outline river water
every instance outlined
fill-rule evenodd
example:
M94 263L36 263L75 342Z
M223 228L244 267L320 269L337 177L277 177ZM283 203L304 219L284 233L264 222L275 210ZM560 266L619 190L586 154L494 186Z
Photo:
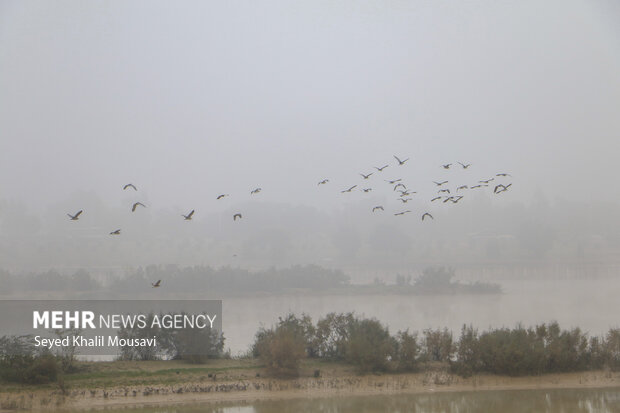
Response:
M526 390L459 392L424 394L410 394L383 396L366 396L294 399L271 401L260 401L248 403L233 403L201 404L114 410L114 412L153 413L265 413L304 412L349 413L409 412L422 413L571 413L607 413L620 412L620 387L607 389L594 389Z
M592 335L600 335L620 326L620 281L613 278L588 280L511 280L502 282L503 294L493 295L346 295L305 294L269 295L223 298L223 327L226 340L225 347L230 348L233 356L248 350L258 328L262 325L269 328L282 316L289 312L309 314L315 322L329 312L355 312L366 317L374 317L389 326L391 334L399 330L421 331L428 328L450 328L457 338L464 323L483 330L488 328L513 327L520 322L526 327L557 320L563 329L578 327Z

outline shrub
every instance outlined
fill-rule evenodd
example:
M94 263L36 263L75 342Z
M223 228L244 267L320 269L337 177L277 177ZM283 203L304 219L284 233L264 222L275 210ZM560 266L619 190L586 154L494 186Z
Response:
M269 330L262 330L257 333L253 351L264 362L267 369L270 373L278 377L297 376L299 371L299 362L305 357L304 338L294 329L288 328L285 326L278 326L277 328Z
M420 351L420 347L417 341L417 334L410 334L408 330L404 331L399 331L396 336L396 361L398 362L397 367L399 371L405 371L409 372L418 370L418 355Z
M394 339L389 334L388 329L375 319L357 319L351 326L349 339L346 344L346 360L350 363L354 364L359 372L378 371L383 371L387 369L388 361L394 356L396 344Z
M340 314L330 313L318 321L315 333L319 357L331 360L344 360L346 356L346 347L349 339L351 327L355 321L353 313Z

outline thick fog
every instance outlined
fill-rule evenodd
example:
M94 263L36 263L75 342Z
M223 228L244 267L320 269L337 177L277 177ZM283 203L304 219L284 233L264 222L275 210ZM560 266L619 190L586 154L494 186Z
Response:
M327 267L382 270L439 264L456 266L482 262L615 262L620 245L620 187L615 182L620 152L620 7L613 1L491 1L449 2L428 1L202 2L82 2L4 1L0 7L0 267L14 271L52 268L121 269L151 264L238 265L249 269L312 263ZM495 177L488 188L462 190L460 203L430 202L439 189L432 181L449 180L449 189ZM388 180L400 178L412 192L412 202L401 204ZM500 195L493 193L495 183L513 184ZM70 221L66 214L85 210L79 221ZM423 212L430 212L436 219L420 222ZM392 155L411 160L400 167ZM127 182L135 184L139 191L121 189ZM134 201L148 206L131 213ZM196 210L191 223L180 216ZM232 221L233 213L242 213L242 220ZM107 235L120 227L121 237ZM390 164L382 173L373 168ZM359 175L375 172L367 181ZM351 194L340 191L358 185ZM380 204L386 211L370 212ZM464 170L457 162L472 165Z

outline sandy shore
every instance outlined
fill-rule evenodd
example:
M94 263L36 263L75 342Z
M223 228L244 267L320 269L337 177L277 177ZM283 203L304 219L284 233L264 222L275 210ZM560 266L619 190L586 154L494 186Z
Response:
M620 373L596 371L588 372L546 375L534 377L511 377L484 375L463 378L443 372L430 372L415 374L394 374L313 378L308 377L288 380L260 378L215 381L211 378L179 384L125 386L93 389L83 388L70 389L63 394L60 390L23 390L7 392L0 391L0 411L28 410L32 411L49 410L78 410L136 406L182 404L204 402L249 402L257 400L346 396L384 394L465 391L498 390L620 387Z

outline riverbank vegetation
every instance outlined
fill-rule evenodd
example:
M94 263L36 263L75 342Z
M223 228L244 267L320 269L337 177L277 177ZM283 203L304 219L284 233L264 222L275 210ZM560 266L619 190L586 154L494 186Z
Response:
M359 373L376 372L413 372L427 369L435 363L442 363L452 372L465 377L477 373L490 373L500 375L517 376L605 369L620 371L620 329L611 329L603 337L590 337L578 328L563 330L556 321L527 328L519 325L513 328L492 329L480 332L471 326L463 326L459 337L455 338L448 329L428 329L421 332L398 331L395 335L390 335L387 327L375 319L360 318L351 313L341 314L330 313L315 324L305 315L298 317L292 314L280 319L276 326L258 331L252 350L252 355L261 359L274 375L289 375L295 371L301 359L310 358L348 363L356 368Z
M391 334L386 326L376 319L360 317L352 313L330 313L314 322L309 316L290 314L281 318L273 327L259 329L249 352L236 361L224 352L224 339L222 335L206 334L208 345L213 347L208 356L192 356L191 351L180 351L183 347L183 336L176 341L163 340L167 347L149 353L147 357L122 351L117 363L161 360L160 363L184 363L188 368L207 369L219 360L226 359L231 365L241 360L264 371L268 376L285 378L299 376L302 366L314 366L313 375L320 378L323 369L333 366L347 366L358 374L419 372L440 370L464 377L482 373L510 376L537 375L595 370L620 371L620 328L611 329L603 336L590 336L578 328L564 330L555 322L528 327L503 328L480 331L471 326L464 326L457 338L448 329L429 329L418 332L406 330ZM25 337L6 337L0 337L0 382L30 384L63 383L84 373L84 363L75 362L75 353L52 354L34 349ZM132 334L127 330L119 334Z

